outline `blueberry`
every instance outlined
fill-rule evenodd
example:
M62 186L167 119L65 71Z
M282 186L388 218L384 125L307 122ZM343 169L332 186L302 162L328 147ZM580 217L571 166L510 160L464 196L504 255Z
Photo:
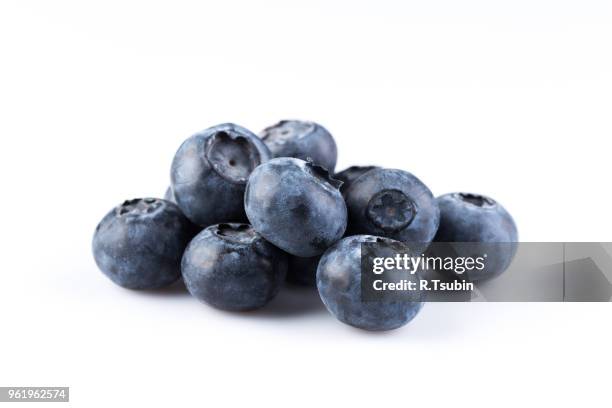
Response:
M491 198L481 195L466 193L450 193L437 198L437 202L440 209L440 225L434 240L438 242L464 242L483 243L482 252L488 253L483 271L471 271L468 277L473 281L491 278L499 275L508 267L516 251L516 243L518 239L518 233L516 225L511 215L499 204ZM474 247L466 247L466 251L472 252ZM470 253L465 255L475 255Z
M431 192L420 180L410 173L401 170L385 169L375 169L367 172L353 181L345 193L345 197L349 214L348 234L367 234L387 237L400 241L413 243L416 250L424 250L429 242L433 239L439 225L439 209Z
M304 160L310 159L315 163L325 168L331 173L333 173L337 159L337 148L334 140L330 133L322 126L316 123L312 122L293 120L284 120L263 130L260 135L262 139L275 157L292 157Z
M117 284L123 287L133 289L151 289L164 287L176 281L180 276L180 263L185 248L197 231L176 205L164 200L152 198L127 200L109 212L98 225L94 234L92 247L95 260L101 271Z
M182 272L184 281L189 292L198 299L220 309L236 311L252 310L263 306L276 296L286 276L287 266L287 255L266 241L247 224L230 223L210 226L197 235L188 246L182 261Z
M309 257L320 255L328 247L341 238L346 228L347 212L343 198L338 189L341 182L330 177L325 169L312 163L293 158L275 158L261 165L252 172L247 185L245 196L245 207L247 216L252 226L268 241L294 256Z
M361 294L361 243L377 243L381 245L394 245L399 243L391 239L366 235L358 235L344 238L326 251L319 262L316 279L319 293L323 302L329 311L338 319L344 323L358 328L375 331L399 328L413 319L423 306L424 293L418 290L412 295L413 301L406 300L402 301L385 299L386 292L381 292L381 299L373 301L362 301Z
M380 167L374 166L352 166L342 171L337 173L333 177L343 182L342 187L341 185L340 190L344 195L344 193L354 181L362 175L373 169L377 169Z
M164 195L164 199L168 201L172 202L176 204L176 200L174 196L174 194L171 187L168 187Z
M315 287L316 285L316 273L319 261L321 257L319 256L310 257L306 258L293 256L289 255L289 264L287 276L287 281L297 285Z
M212 127L192 136L181 145L174 158L171 170L171 183L176 201L187 217L199 226L208 226L216 223L245 220L243 201L245 186L250 173L257 166L270 158L270 152L260 139L250 131L234 124L223 124Z

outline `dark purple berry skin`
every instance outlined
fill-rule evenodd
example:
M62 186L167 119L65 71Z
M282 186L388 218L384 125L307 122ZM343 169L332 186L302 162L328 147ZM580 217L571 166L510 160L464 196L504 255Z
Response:
M199 300L219 309L234 311L245 311L262 307L275 297L286 277L287 267L287 255L266 241L248 224L232 224L214 225L206 228L192 240L184 254L182 262L182 273L185 284L190 293Z
M494 200L486 196L468 193L451 193L440 196L436 200L440 209L440 225L436 237L436 241L449 242L516 242L518 238L518 232L514 220L504 207Z
M309 162L293 158L275 158L256 168L249 179L245 195L245 207L247 216L253 228L271 243L294 256L311 257L322 254L326 249L343 236L346 228L347 212L345 203L338 189L341 182L331 178L325 169Z
M342 187L341 185L340 190L344 195L344 193L356 179L371 170L380 168L376 166L351 166L338 173L334 174L334 178L339 180L343 182Z
M512 217L504 207L489 197L482 195L467 193L451 193L440 196L436 200L440 209L440 224L434 240L438 242L462 242L483 243L481 251L487 253L486 267L481 271L471 271L469 275L470 280L475 281L493 278L504 272L511 263L517 248L515 244L518 240L518 230Z
M228 123L212 127L194 135L184 142L175 155L171 169L171 186L177 203L187 217L194 223L204 227L222 222L242 221L246 220L243 204L244 193L248 177L253 169L271 157L269 150L259 138L248 130L235 124Z
M187 219L176 205L164 200L153 198L127 200L109 212L97 226L93 239L92 247L95 260L101 271L119 286L131 289L155 289L170 285L180 277L180 263L185 248L197 231L196 227Z
M319 261L321 257L319 256L310 257L306 258L293 256L289 255L289 266L287 276L287 282L301 286L316 287L316 273Z
M349 214L348 235L365 234L391 238L402 242L413 243L415 250L424 250L432 240L438 228L439 220L439 211L438 206L431 192L420 180L410 173L400 170L379 168L368 171L353 181L344 194Z
M382 245L394 245L398 242L390 239L365 235L357 235L344 238L328 249L321 258L319 263L316 277L318 290L322 300L326 307L338 320L349 325L362 329L373 331L379 331L396 329L410 322L418 313L423 305L425 293L421 291L415 291L415 301L395 301L382 297L380 301L362 301L361 274L361 243L378 243ZM381 256L388 256L388 252L384 253L381 248Z
M307 121L291 120L284 120L263 130L259 135L270 150L274 157L289 157L298 158L304 160L311 160L316 164L327 169L332 174L336 165L337 157L337 149L335 141L327 129L316 123Z

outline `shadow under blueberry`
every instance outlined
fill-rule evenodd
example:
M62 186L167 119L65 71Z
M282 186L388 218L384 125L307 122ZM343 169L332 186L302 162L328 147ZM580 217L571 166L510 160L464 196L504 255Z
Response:
M263 308L245 313L247 314L259 317L269 317L273 318L280 317L293 317L302 315L325 314L327 311L320 298L316 288L306 287L290 284L284 284L279 293L270 303Z
M189 292L188 292L182 279L179 280L167 287L156 289L140 290L130 291L137 294L145 296L176 298L177 297L186 297L190 296Z

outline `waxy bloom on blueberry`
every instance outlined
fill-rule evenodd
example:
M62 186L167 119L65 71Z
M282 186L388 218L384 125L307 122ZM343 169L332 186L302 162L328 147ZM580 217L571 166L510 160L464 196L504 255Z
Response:
M123 287L133 289L152 289L164 287L176 281L180 276L180 264L183 252L190 240L197 232L197 228L186 218L175 204L164 200L152 198L127 200L109 212L97 226L93 239L92 247L95 260L100 270L114 282Z
M351 166L340 172L336 173L333 177L343 182L342 186L340 187L340 191L344 194L346 190L350 187L355 180L364 174L371 170L380 168L376 166Z
M292 157L304 160L311 160L316 164L325 168L331 173L333 173L337 159L337 148L334 140L330 133L322 126L313 122L294 120L284 120L263 130L260 135L262 139L271 152L276 157Z
M275 297L286 277L287 265L287 255L266 241L247 224L219 224L207 228L195 237L189 245L182 259L182 273L186 287L194 297L217 308L236 311L250 310L262 307Z
M341 238L346 229L347 215L346 205L338 189L341 182L330 177L325 169L309 162L293 158L275 158L256 168L252 173L247 186L245 197L245 207L247 216L252 226L268 241L292 255L303 257L311 257L322 254L328 247Z
M487 252L487 259L484 269L471 271L468 275L470 280L475 281L496 277L505 271L510 264L517 249L518 233L516 225L512 217L503 206L487 196L468 193L451 193L440 196L436 200L440 209L440 225L434 240L438 242L457 242L482 243L481 252ZM479 246L469 246L471 251Z
M270 151L259 138L248 130L237 125L228 123L212 127L192 136L181 145L174 158L171 170L171 186L176 202L190 220L201 226L208 226L215 223L245 220L243 198L247 180L253 169L270 158Z
M375 331L396 329L406 324L414 318L422 307L425 293L416 289L411 295L414 300L397 300L391 299L389 292L380 292L380 300L370 301L362 301L361 275L362 271L361 245L365 243L375 244L381 252L390 246L395 247L400 243L387 238L364 235L357 235L344 238L326 251L319 262L316 278L317 287L322 300L329 311L342 322L358 328Z
M437 230L439 222L439 209L431 192L420 180L410 173L400 170L378 168L368 171L353 181L349 187L344 193L349 214L348 234L367 234L392 238L399 241L413 243L416 250L424 250L433 238Z

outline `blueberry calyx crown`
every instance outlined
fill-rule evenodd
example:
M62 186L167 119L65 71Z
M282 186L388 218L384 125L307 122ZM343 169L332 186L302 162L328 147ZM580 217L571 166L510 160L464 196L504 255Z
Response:
M315 124L312 122L293 120L283 120L263 130L261 134L261 138L270 144L277 145L284 145L286 142L295 138L298 139L306 136L313 132L315 128Z
M496 203L495 201L488 197L476 194L466 193L455 193L455 197L464 202L479 207L493 207Z
M318 165L313 162L309 157L306 162L306 167L310 169L311 173L312 174L319 179L334 187L335 189L339 189L344 183L343 181L333 178L329 172L326 168Z
M258 237L258 235L255 231L250 225L241 223L223 223L217 225L214 230L214 234L220 238L226 240L241 244L249 244L255 241Z
M366 209L366 216L375 226L385 231L397 231L402 229L409 225L415 217L417 209L413 201L401 191L392 189L380 191L371 198Z
M126 200L120 205L116 209L116 215L120 217L127 216L135 216L140 215L151 214L163 206L162 200L154 198L142 198L144 199L137 198L139 199Z
M246 137L235 133L230 130L222 130L211 136L207 142L205 149L205 155L215 172L228 181L239 184L246 184L248 178L253 169L261 163L261 158L259 152L254 144Z

